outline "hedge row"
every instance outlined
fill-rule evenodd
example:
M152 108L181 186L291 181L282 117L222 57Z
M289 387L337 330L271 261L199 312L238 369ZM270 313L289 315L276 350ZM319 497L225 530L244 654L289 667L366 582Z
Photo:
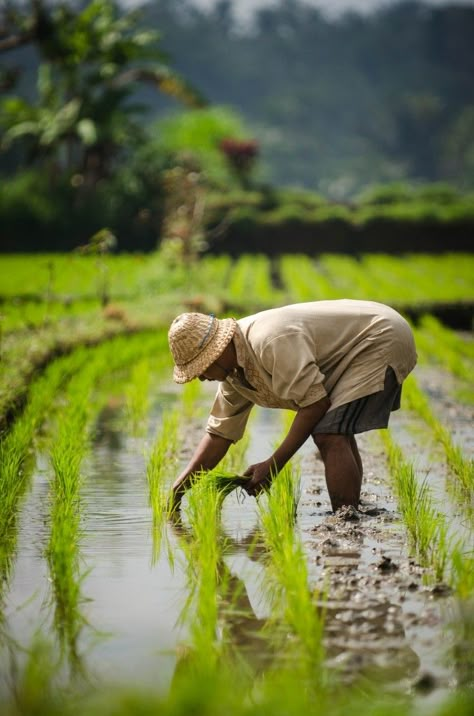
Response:
M436 253L453 252L471 252L474 246L474 220L459 220L447 222L426 219L417 221L385 218L375 218L361 225L357 225L346 219L328 219L317 222L293 219L271 224L249 218L243 218L230 222L222 233L208 246L209 253L223 253L235 256L245 253L257 253L272 256L288 253L302 253L312 255L323 253L343 253L348 254L371 253L387 253L400 254L410 252Z

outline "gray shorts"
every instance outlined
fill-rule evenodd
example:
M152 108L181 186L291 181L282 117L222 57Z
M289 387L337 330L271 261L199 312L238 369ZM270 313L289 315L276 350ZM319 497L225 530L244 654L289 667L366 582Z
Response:
M313 434L346 434L350 435L376 429L387 428L391 412L400 408L402 386L398 382L392 367L388 367L386 372L383 390L363 397L342 405L326 413L313 430Z

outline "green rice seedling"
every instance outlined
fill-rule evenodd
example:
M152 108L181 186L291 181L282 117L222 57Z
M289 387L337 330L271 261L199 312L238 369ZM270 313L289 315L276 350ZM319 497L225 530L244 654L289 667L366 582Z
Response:
M1 591L6 588L15 551L17 519L23 498L29 486L29 480L34 464L34 455L32 450L35 436L46 415L50 413L56 391L69 379L71 374L80 368L85 362L84 352L79 352L59 361L50 367L34 384L30 392L30 399L21 415L14 424L10 432L0 439L0 490L2 497L0 504L0 579Z
M92 365L78 376L71 384L68 391L68 404L60 422L57 436L51 450L51 459L54 475L51 486L51 532L46 551L51 577L54 601L54 622L63 656L67 655L73 673L81 668L81 662L78 650L78 638L84 622L81 612L81 581L79 552L80 530L80 511L81 464L88 446L90 426L92 414L91 403L91 395L96 366Z
M56 323L69 318L74 315L81 314L84 316L91 316L98 311L93 306L90 301L79 301L71 304L67 301L48 303L47 315L44 303L37 301L24 301L18 302L14 300L7 301L2 307L3 317L3 328L5 337L13 332L29 330Z
M460 253L446 253L441 255L425 254L408 254L401 258L402 270L406 269L407 275L405 285L412 283L418 287L419 294L418 298L419 302L434 301L464 301L473 297L474 293L473 279L474 271L474 259L472 254ZM443 280L438 280L441 275Z
M316 605L319 600L319 595L314 595L309 588L306 556L300 539L296 536L294 526L299 494L299 480L288 465L274 479L266 501L259 500L259 509L264 541L268 549L270 582L273 591L276 616L290 628L294 638L293 648L287 650L286 657L303 679L303 683L317 690L324 681L323 666L324 651L323 644L323 633L324 619Z
M425 362L434 363L440 365L468 384L472 383L473 361L473 350L472 343L459 337L452 331L443 327L433 316L426 315L420 321L419 326L414 329L417 349L421 357Z
M382 437L387 450L390 469L394 478L401 511L409 532L413 549L423 565L431 567L437 580L446 578L462 599L466 598L473 586L472 575L473 558L472 553L460 540L450 537L446 519L443 514L436 510L426 484L418 484L413 466L404 459L402 452L388 433Z
M450 470L457 480L457 486L462 488L453 490L457 496L459 504L465 508L468 514L472 514L474 493L474 462L465 458L460 447L454 444L450 431L434 416L426 396L419 386L414 376L410 375L404 385L404 398L409 408L419 415L433 431L436 439L444 448L447 463Z
M319 260L319 267L333 287L337 294L337 298L344 298L349 297L357 299L372 299L374 290L373 282L367 280L358 262L355 258L348 256L332 254L323 254Z
M263 308L274 305L278 300L275 289L272 284L270 261L266 256L255 256L241 255L233 265L231 275L226 294L228 300L242 308L251 307L252 311L259 307Z
M456 592L463 601L473 600L474 596L474 551L472 547L469 551L459 543L452 549L450 557L451 581Z
M125 393L126 401L126 411L131 423L132 429L132 433L135 435L143 434L145 427L144 420L149 410L150 404L149 396L150 392L151 375L149 359L143 358L133 365L130 383L127 385Z
M164 531L165 521L168 516L168 490L164 480L168 475L171 468L176 461L176 454L178 438L179 416L178 410L174 410L164 414L161 429L149 455L147 466L147 477L149 493L149 503L152 510L153 549L152 554L152 564L156 562L160 552Z
M306 256L300 255L284 255L280 258L279 265L280 277L288 296L288 301L306 301L323 300L333 298L338 298L339 294L335 288L331 280L327 278L321 270L318 263Z
M407 254L401 257L379 254L367 254L362 257L360 270L373 286L372 298L397 305L420 304L429 302L466 300L473 292L472 277L468 271L473 269L472 256L463 254L435 256L424 254ZM443 275L443 281L439 281L439 275Z
M13 425L9 433L0 439L0 489L3 497L0 503L0 556L1 592L6 588L15 552L17 520L23 497L29 485L29 478L34 462L33 446L39 430L46 417L51 421L55 411L54 400L56 393L67 386L73 376L87 365L89 376L87 394L94 384L104 375L110 380L110 374L147 353L151 355L161 351L166 342L166 335L164 331L142 336L132 336L127 339L120 338L93 349L79 349L70 355L55 361L31 387L28 401L23 412ZM68 410L78 413L73 419L70 414L67 420L77 427L67 436L63 436L53 450L52 457L57 474L57 492L67 499L70 492L74 493L77 487L63 476L75 471L81 460L83 446L82 442L87 433L80 428L84 422L81 410L87 414L87 423L100 406L96 402L74 408L75 400L70 399ZM62 414L58 421L65 431L65 418ZM62 443L65 450L59 448Z
M187 561L188 583L190 591L188 602L183 616L188 619L190 626L191 642L195 657L194 668L205 677L215 674L222 651L222 643L218 637L218 595L219 565L222 559L222 542L219 535L219 521L221 500L214 477L211 472L202 474L189 491L186 513L193 539L185 543Z
M389 465L395 484L400 510L409 534L412 548L422 564L433 568L437 579L442 579L448 559L449 544L447 538L447 530L444 517L435 510L426 483L419 484L412 464L405 461L401 450L391 437L389 431L383 431L382 438L387 451Z

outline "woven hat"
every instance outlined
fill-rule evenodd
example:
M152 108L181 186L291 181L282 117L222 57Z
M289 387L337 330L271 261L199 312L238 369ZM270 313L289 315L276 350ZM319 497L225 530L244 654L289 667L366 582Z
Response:
M173 374L174 381L178 383L184 383L192 380L203 373L222 353L231 340L236 328L236 322L235 318L218 319L213 314L191 313L183 313L173 320L168 333L169 346L175 363Z

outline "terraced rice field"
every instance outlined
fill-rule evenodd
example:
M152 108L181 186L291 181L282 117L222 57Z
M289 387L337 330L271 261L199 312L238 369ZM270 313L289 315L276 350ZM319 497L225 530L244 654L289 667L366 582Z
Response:
M91 257L5 257L0 260L1 334L0 551L0 701L2 713L322 714L472 714L474 610L473 511L473 340L468 326L456 331L434 317L437 305L462 304L463 321L474 297L472 256L342 257L283 257L271 266L266 257L206 258L189 272L165 265L159 257L107 257L99 267ZM414 326L420 361L404 388L403 410L393 414L390 430L364 434L359 442L365 469L360 510L331 513L320 458L309 442L276 480L269 495L256 500L238 489L227 496L217 489L216 475L203 475L184 499L181 520L167 519L168 488L199 440L212 398L212 385L173 385L165 331L173 315L191 307L230 315L294 301L342 297L372 298L416 313ZM255 408L246 438L232 448L218 474L239 474L247 465L265 458L287 428L291 414Z

